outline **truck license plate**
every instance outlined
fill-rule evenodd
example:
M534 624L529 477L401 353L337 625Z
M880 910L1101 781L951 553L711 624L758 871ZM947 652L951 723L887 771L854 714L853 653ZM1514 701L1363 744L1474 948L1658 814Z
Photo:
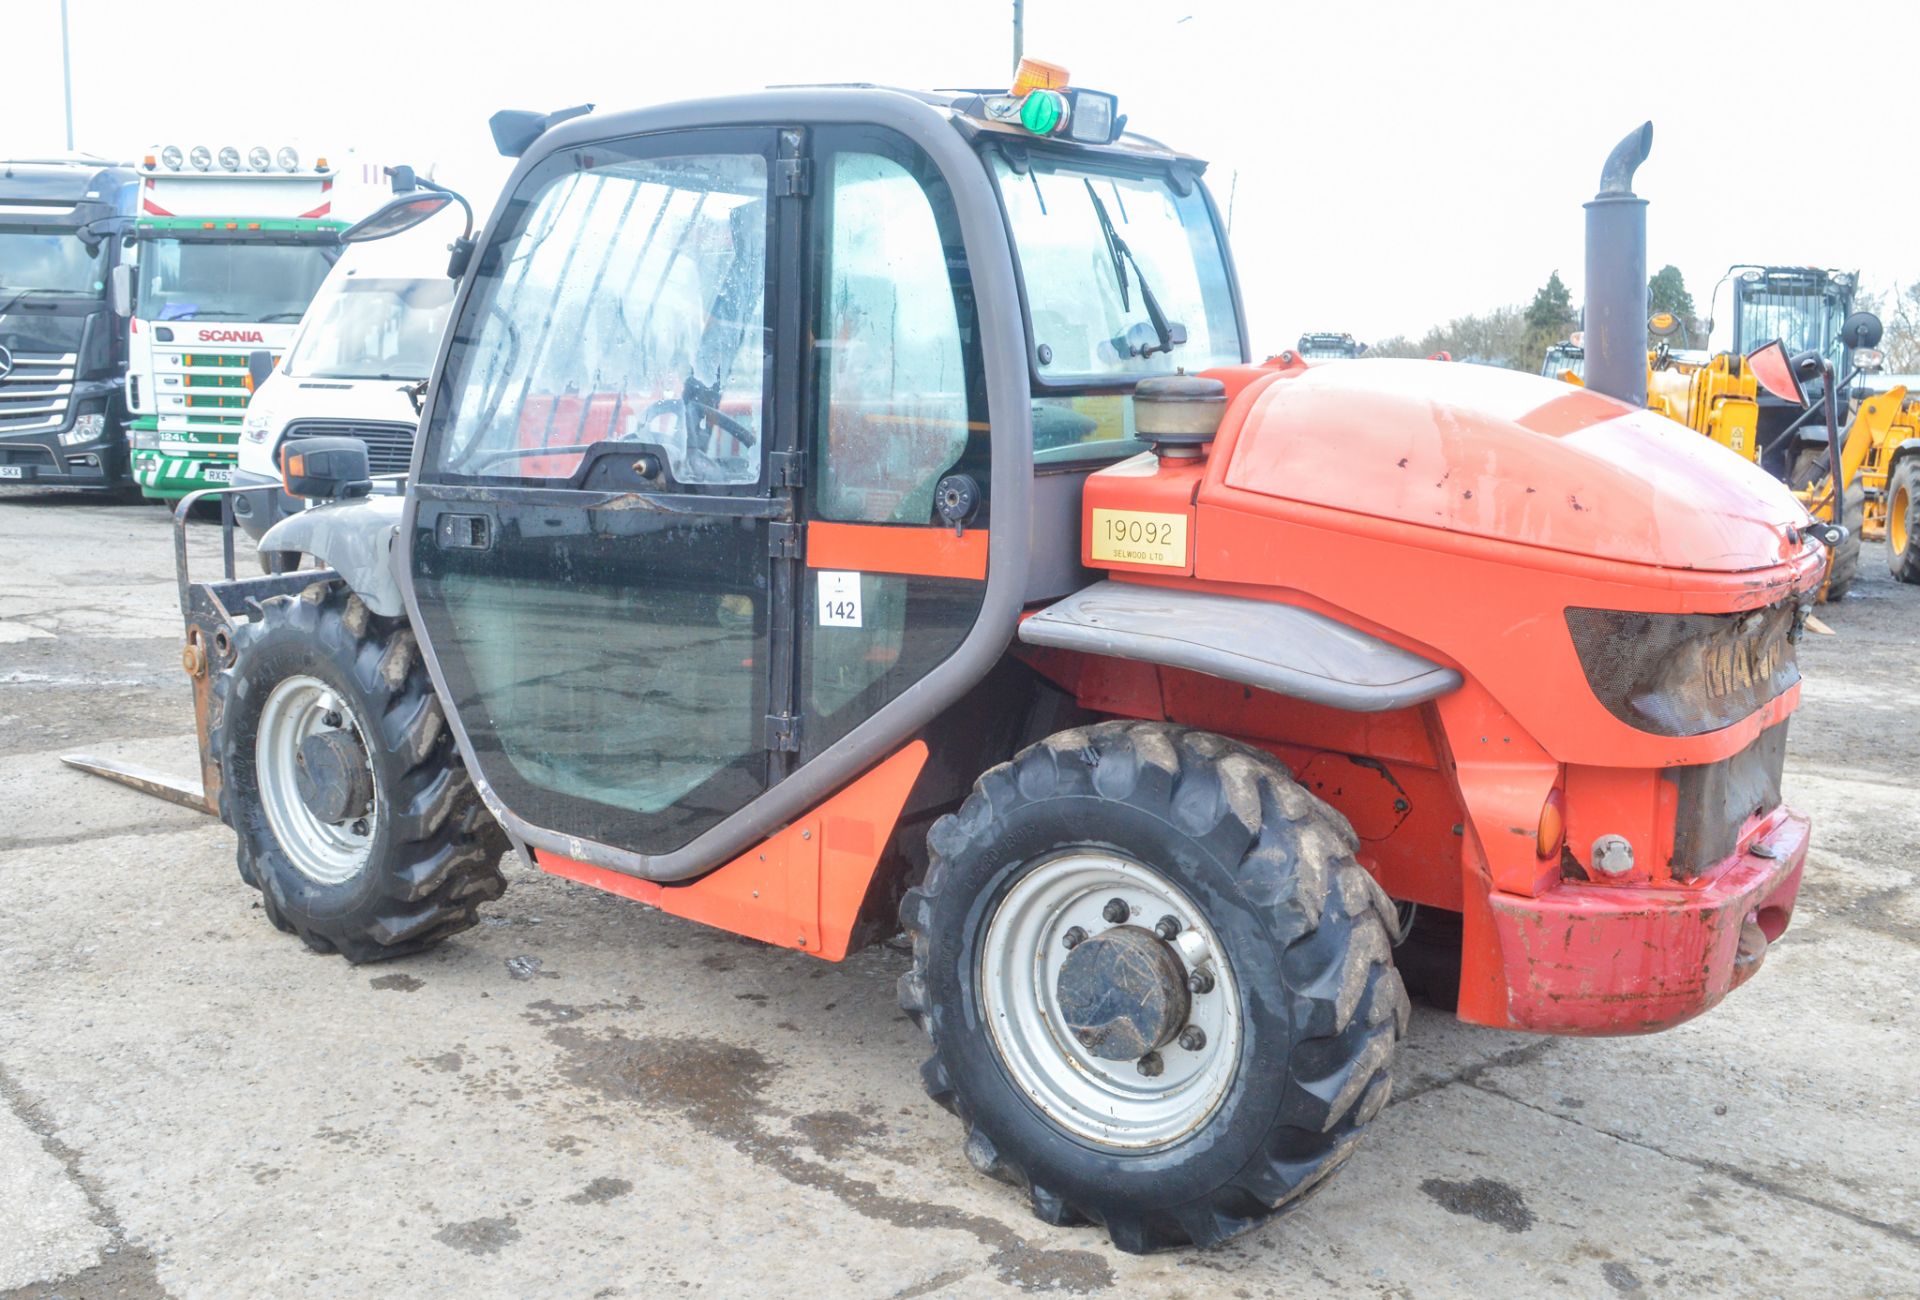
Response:
M0 465L0 479L23 479L23 472L21 466L9 465Z
M233 472L232 467L208 467L203 470L201 476L204 482L217 483L231 483Z

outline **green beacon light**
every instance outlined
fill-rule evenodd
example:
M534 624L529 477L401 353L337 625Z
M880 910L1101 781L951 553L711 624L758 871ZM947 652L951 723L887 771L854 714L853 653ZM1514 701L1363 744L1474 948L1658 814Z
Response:
M1052 134L1060 125L1066 114L1066 104L1064 96L1055 91L1041 89L1029 92L1022 102L1019 115L1022 125L1031 132L1038 135Z

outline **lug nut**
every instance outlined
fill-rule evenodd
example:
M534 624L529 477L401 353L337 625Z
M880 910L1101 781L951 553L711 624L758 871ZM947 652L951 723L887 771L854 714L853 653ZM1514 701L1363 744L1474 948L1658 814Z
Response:
M1138 1060L1137 1067L1140 1074L1149 1078L1157 1077L1162 1073L1164 1066L1162 1059L1158 1052L1150 1052Z
M1076 1036L1078 1040L1083 1046L1092 1047L1096 1037L1091 1029L1083 1029L1077 1032Z
M1062 938L1063 946L1070 951L1075 948L1089 936L1082 927L1074 926L1063 934Z
M1102 915L1108 923L1118 925L1128 920L1131 914L1131 909L1125 900L1117 897L1108 901L1104 906Z
M1203 1049L1206 1045L1207 1040L1204 1031L1197 1026L1190 1025L1183 1030L1178 1039L1179 1046L1183 1049L1190 1052L1197 1052Z
M355 820L352 826L352 832L357 835L362 836L369 834L370 829L368 821L364 818Z
M1163 941L1172 942L1184 928L1178 918L1167 914L1158 920L1154 927L1154 931Z
M335 711L328 711L323 716L322 720L325 725L332 728L340 728L342 721L342 715Z
M1196 995L1202 995L1210 992L1214 986L1214 980L1210 973L1203 969L1191 971L1188 978L1188 985L1190 992Z

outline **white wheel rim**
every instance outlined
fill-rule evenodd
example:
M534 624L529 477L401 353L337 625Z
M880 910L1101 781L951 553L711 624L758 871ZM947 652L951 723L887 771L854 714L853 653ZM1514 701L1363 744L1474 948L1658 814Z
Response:
M1138 1150L1168 1146L1195 1131L1220 1108L1237 1071L1242 1030L1240 1005L1229 960L1217 936L1186 895L1153 869L1105 850L1068 851L1039 863L1015 884L990 917L982 947L977 991L984 1019L1002 1061L1019 1087L1042 1112L1071 1133L1105 1146ZM1175 916L1184 928L1174 946L1186 971L1203 970L1214 981L1210 992L1193 994L1187 1023L1204 1033L1205 1045L1193 1052L1172 1041L1158 1052L1163 1072L1149 1078L1133 1060L1107 1060L1085 1049L1069 1030L1057 996L1058 975L1069 951L1065 938L1076 926L1090 936L1111 928L1102 911L1114 897L1129 904L1129 924L1151 929L1162 916Z
M361 873L370 858L373 833L380 810L377 786L372 806L365 817L337 824L324 821L310 809L298 791L296 762L302 741L322 731L347 730L356 736L365 750L365 734L356 715L335 690L314 677L301 675L285 678L272 689L261 713L255 747L256 773L261 801L271 831L293 867L321 885L340 885Z

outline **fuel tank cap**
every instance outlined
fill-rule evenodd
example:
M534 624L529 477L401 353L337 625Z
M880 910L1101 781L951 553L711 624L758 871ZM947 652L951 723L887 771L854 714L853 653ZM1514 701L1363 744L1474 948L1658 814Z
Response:
M1219 380L1180 373L1147 378L1138 382L1132 399L1136 436L1152 444L1156 453L1164 458L1197 458L1217 433L1226 405L1226 388Z

